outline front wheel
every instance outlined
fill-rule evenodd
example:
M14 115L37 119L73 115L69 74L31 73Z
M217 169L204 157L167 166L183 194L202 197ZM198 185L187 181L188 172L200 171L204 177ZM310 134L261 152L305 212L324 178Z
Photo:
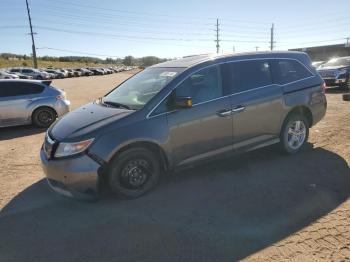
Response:
M281 146L283 151L288 154L294 154L300 151L307 141L309 133L309 125L307 120L304 115L298 114L292 114L285 120L280 136Z
M111 162L108 173L108 183L113 193L124 198L136 198L144 194L156 186L160 176L160 166L157 158L150 150L143 148L131 148L117 155Z

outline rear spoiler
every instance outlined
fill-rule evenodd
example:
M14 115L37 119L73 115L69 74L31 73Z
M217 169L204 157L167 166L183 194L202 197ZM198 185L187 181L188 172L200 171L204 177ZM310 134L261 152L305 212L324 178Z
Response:
M50 86L52 82L52 80L42 80L41 83L46 84L44 85Z

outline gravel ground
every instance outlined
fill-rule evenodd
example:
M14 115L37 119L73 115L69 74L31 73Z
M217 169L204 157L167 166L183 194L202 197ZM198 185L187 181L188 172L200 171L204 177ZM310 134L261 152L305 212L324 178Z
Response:
M258 261L281 261L285 260L304 261L350 261L350 148L350 102L342 101L340 92L330 89L327 95L329 106L325 119L311 129L309 143L303 152L295 156L281 156L275 146L231 158L210 163L163 177L157 189L143 197L132 201L122 201L106 195L100 201L91 203L68 199L51 192L43 179L38 153L44 137L44 131L31 127L4 128L0 130L0 261L233 261L237 260ZM74 78L54 81L55 86L65 89L73 109L102 95L132 74L126 72L107 76Z

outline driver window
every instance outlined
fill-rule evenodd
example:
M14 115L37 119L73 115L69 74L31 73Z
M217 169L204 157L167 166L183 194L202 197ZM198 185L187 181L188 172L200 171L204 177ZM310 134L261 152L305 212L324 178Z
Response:
M221 78L220 67L218 66L212 66L201 70L195 73L190 76L176 88L176 96L191 97L194 105L200 103L208 101L212 99L218 98L223 95L223 91Z

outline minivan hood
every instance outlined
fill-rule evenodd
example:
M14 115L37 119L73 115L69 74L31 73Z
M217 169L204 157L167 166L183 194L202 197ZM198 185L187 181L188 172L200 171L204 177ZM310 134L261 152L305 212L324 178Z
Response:
M133 110L122 109L118 108L106 107L96 103L89 103L67 114L60 119L51 127L49 131L50 135L52 135L54 139L61 140L73 138L86 134L107 124L122 118L134 112Z

